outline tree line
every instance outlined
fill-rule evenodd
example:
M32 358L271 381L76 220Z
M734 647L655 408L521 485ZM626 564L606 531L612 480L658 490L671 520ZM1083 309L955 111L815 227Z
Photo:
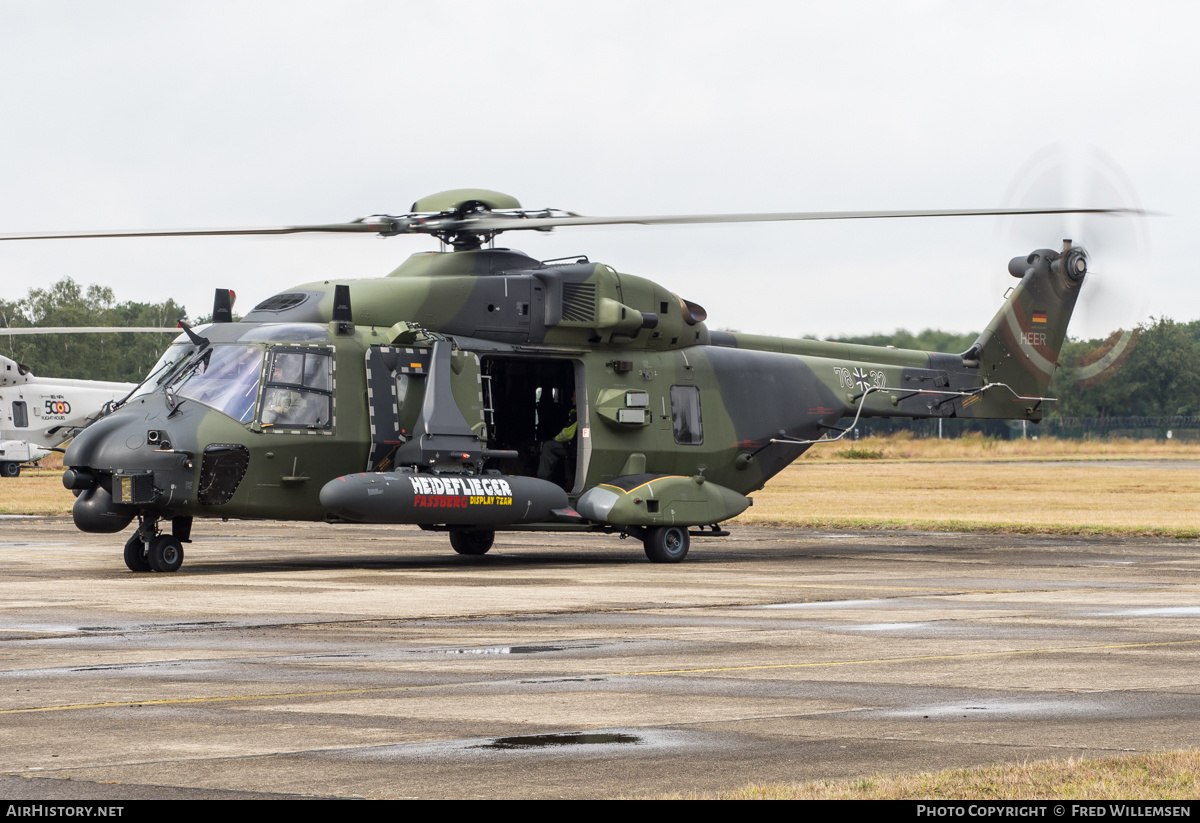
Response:
M1104 429L1102 421L1129 418L1180 419L1177 424L1191 429L1200 410L1200 320L1180 323L1168 318L1157 318L1126 333L1115 332L1106 339L1068 340L1060 354L1059 365L1047 393L1057 401L1048 406L1046 418L1100 421L1099 428ZM829 338L841 342L887 345L928 351L965 352L975 340L978 334L957 334L928 329L916 334L901 329L891 334ZM964 422L957 425L999 433L1000 425ZM1170 428L1172 424L1166 422L1158 428Z
M84 334L0 335L0 353L30 368L35 375L120 382L139 382L157 360L172 338L169 334L123 333ZM0 327L19 328L101 326L124 327L173 327L187 318L185 308L169 299L162 303L116 302L112 289L96 285L82 286L69 277L46 288L33 288L20 300L0 300Z
M1090 418L1200 416L1200 320L1180 322L1161 317L1135 329L1124 342L1118 332L1106 339L1067 341L1048 393L1058 401L1049 407L1047 417ZM44 376L136 382L146 374L168 343L170 335L117 333L32 336L0 336L0 352ZM169 299L163 303L117 302L111 289L93 284L85 287L68 278L45 288L32 288L22 300L0 300L0 327L107 326L141 326L172 327L187 317L184 307ZM978 336L927 329L916 334L900 329L890 334L827 338L835 341L941 352L965 352Z

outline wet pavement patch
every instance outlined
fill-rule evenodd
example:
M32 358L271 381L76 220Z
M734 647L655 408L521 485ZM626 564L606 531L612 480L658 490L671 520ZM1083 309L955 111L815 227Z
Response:
M900 719L956 719L1039 718L1060 720L1067 717L1089 717L1100 716L1112 710L1101 701L1073 695L1068 699L1047 698L1024 700L1003 700L984 703L959 703L937 704L890 709L867 712L863 716L886 717Z
M128 633L188 631L231 627L235 624L225 621L190 621L176 623L131 625L123 627L115 626L79 626L76 631L86 634L95 634Z
M654 728L613 727L595 730L473 738L367 747L347 752L330 752L331 757L349 756L371 760L404 760L418 762L462 760L478 762L493 762L497 759L579 758L652 757L668 749L714 750L726 745L721 736L702 732Z
M896 601L885 599L871 600L816 601L792 603L768 604L745 607L749 609L830 609L883 607L894 605Z
M185 661L171 660L165 661L155 661L136 663L121 663L74 667L65 670L73 673L92 672L116 672L146 670L159 670L169 668L177 668L185 665Z
M1200 607L1194 606L1183 606L1167 607L1151 607L1131 608L1101 612L1098 612L1090 616L1105 617L1193 617L1200 616Z
M519 646L502 646L467 648L434 649L428 650L411 650L416 654L476 655L487 655L534 654L564 651L569 648L564 645L521 645ZM581 644L570 646L571 650L591 649L597 648L600 644Z
M840 627L844 630L853 631L875 632L898 631L905 631L912 630L929 626L928 622L897 622L895 623L879 623Z
M476 745L469 748L501 750L524 750L574 746L625 744L638 744L642 742L642 738L636 735L617 733L565 733L494 738L488 743Z
M322 653L320 654L313 654L303 655L301 659L309 660L324 659L367 659L368 655L364 653Z
M412 653L420 654L470 655L505 655L522 652L514 650L523 647L514 647L505 646L501 647L460 648L452 649L417 650ZM547 651L559 651L558 647L542 647L538 650Z

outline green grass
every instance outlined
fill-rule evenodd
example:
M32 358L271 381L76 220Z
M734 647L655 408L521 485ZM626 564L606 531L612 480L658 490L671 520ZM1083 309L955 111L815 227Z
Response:
M881 450L875 450L851 448L838 451L835 456L842 459L867 460L881 460L885 458L885 453Z

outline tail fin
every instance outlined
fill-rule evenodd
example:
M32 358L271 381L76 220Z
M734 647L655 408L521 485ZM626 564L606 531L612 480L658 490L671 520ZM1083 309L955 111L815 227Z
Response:
M963 357L968 366L978 362L979 374L986 382L1007 384L1017 396L1044 397L1056 367L1070 318L1087 272L1087 255L1082 248L1073 247L1070 240L1064 240L1062 252L1041 249L1010 261L1009 272L1021 280L1008 296L1003 306ZM1011 417L1011 401L1005 403L1010 412L994 416Z

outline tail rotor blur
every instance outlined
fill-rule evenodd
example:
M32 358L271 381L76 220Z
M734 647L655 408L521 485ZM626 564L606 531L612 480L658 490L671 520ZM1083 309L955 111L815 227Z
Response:
M1057 143L1035 154L1015 176L1002 203L1007 207L1026 208L1037 202L1053 202L1076 208L1100 203L1129 210L1117 214L1093 213L1006 216L999 219L996 232L1017 250L1041 247L1069 239L1074 246L1086 249L1088 271L1069 332L1076 339L1101 341L1073 374L1082 385L1096 385L1111 376L1136 345L1138 327L1147 323L1153 273L1150 264L1149 222L1132 183L1112 158L1092 146L1074 150Z
M1055 247L1066 238L1087 250L1089 262L1088 280L1082 292L1071 331L1074 338L1103 339L1118 330L1130 330L1147 321L1148 296L1151 290L1150 245L1148 221L1132 183L1112 159L1093 147L1073 151L1058 143L1035 154L1015 176L1003 200L1005 207L1026 208L1042 201L1083 208L1100 203L1130 210L1118 214L1094 213L1000 217L997 232L1018 251L1041 247Z

